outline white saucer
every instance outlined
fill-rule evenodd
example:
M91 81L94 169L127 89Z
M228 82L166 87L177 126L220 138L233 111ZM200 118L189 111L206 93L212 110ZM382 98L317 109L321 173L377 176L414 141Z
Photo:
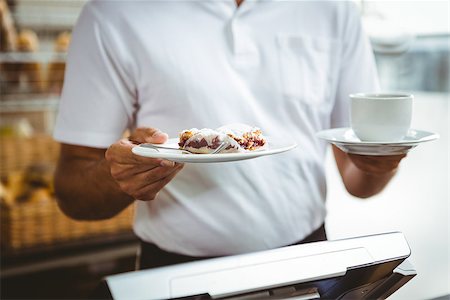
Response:
M178 149L178 138L174 138L168 140L163 146L173 148L173 150L148 148L144 145L140 145L133 148L132 151L136 155L153 158L161 158L176 162L187 163L205 163L228 162L237 161L255 158L263 156L277 154L288 151L296 147L297 144L289 141L283 140L284 141L267 138L267 147L261 150L249 152L239 153L199 154L194 154L184 153Z
M402 140L396 141L383 141L377 142L361 141L355 134L351 128L335 128L317 132L316 136L329 142L335 145L340 149L345 152L354 154L379 156L404 154L421 143L431 141L439 138L439 135L435 133L414 129L410 129L407 134Z

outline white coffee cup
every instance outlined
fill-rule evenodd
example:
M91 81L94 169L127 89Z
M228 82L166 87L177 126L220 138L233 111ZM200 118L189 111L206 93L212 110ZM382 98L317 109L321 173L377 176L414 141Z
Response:
M350 95L351 101L351 126L355 134L361 141L384 142L388 142L399 141L405 137L410 127L412 115L412 105L413 95L409 94L384 93L374 94L359 93Z

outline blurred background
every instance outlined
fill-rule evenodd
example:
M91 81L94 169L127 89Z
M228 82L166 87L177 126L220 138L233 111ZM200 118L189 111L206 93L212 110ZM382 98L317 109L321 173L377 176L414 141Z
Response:
M53 197L52 176L58 153L58 144L52 140L51 135L64 75L66 53L70 40L70 33L85 0L0 0L1 47L0 52L0 148L1 248L1 299L41 299L84 298L104 275L133 270L137 242L131 231L132 206L114 219L98 222L78 222L70 220L59 212ZM440 133L440 139L420 146L413 150L403 162L398 174L386 189L378 196L365 200L356 199L346 193L330 152L328 156L328 216L326 224L329 238L333 239L392 231L403 231L412 249L411 260L419 275L393 295L391 299L433 299L450 294L450 278L449 133L450 5L448 1L355 1L360 9L363 24L373 46L383 90L408 92L415 95L413 118L413 128Z
M0 0L1 43L0 62L0 169L1 183L0 187L1 207L1 299L84 299L105 275L134 270L137 241L131 229L133 214L132 206L113 219L99 222L81 222L70 220L59 211L54 198L52 176L58 156L59 146L51 137L64 76L66 54L73 27L85 1L77 0L18 0L10 1Z
M398 174L381 194L366 200L357 199L347 193L341 182L333 159L330 152L328 158L328 205L327 232L331 239L393 231L400 231L404 233L410 245L412 253L410 260L416 268L418 275L402 288L392 295L391 299L419 299L450 298L450 242L449 167L449 123L450 17L450 1L357 1L361 10L363 24L371 40L377 63L382 89L386 91L400 91L414 94L412 127L441 134L439 140L414 148L402 162Z

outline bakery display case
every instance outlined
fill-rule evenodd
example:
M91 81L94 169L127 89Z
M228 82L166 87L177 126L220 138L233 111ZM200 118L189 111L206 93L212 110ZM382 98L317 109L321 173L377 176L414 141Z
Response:
M0 0L0 183L1 269L0 276L2 289L0 299L48 299L85 298L103 276L134 269L137 241L131 229L134 210L131 206L113 219L101 221L76 221L67 217L59 210L53 188L53 174L58 158L60 145L51 138L63 84L66 56L71 36L71 31L85 0L39 0Z
M0 47L0 170L1 226L1 243L2 257L9 257L51 249L67 248L67 245L83 244L104 239L111 240L115 237L132 236L131 227L133 215L133 206L129 208L113 219L103 221L85 222L71 220L59 210L53 191L53 174L58 157L59 145L52 137L53 128L64 78L65 60L71 36L70 31L85 1L80 0L58 1L32 1L28 0L12 1L0 0L1 43Z

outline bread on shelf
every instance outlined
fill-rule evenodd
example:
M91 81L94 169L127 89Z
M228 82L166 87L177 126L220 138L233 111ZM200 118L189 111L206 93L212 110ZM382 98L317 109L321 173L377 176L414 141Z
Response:
M54 50L56 54L53 60L49 62L48 67L47 84L47 88L48 92L53 93L59 94L62 89L64 79L65 67L65 62L62 57L67 51L70 43L71 35L69 32L64 32L59 34L54 43Z
M16 51L16 44L17 34L13 18L12 17L8 6L5 0L0 0L0 51L4 52L9 51Z
M43 63L33 56L39 49L39 40L37 35L33 30L25 29L20 31L17 37L15 50L23 55L20 58L14 61L9 61L1 63L2 77L2 87L5 93L21 93L26 92L39 93L44 91Z

